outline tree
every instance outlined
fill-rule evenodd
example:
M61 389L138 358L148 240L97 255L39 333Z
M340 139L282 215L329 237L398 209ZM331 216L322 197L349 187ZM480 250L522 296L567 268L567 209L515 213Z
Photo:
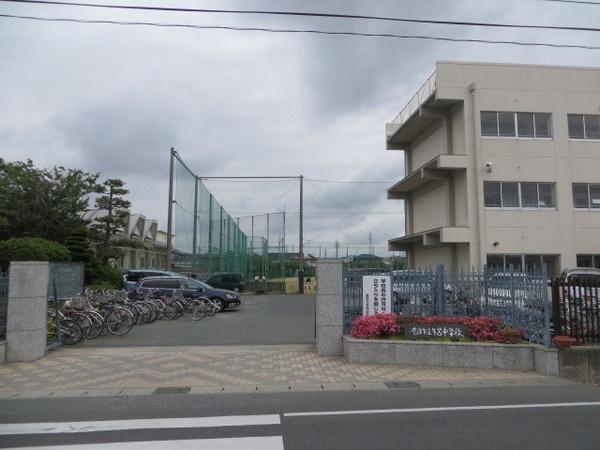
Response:
M56 166L51 169L37 169L31 160L24 161L8 162L0 158L0 229L0 240L21 237L39 237L58 242L64 242L74 229L89 223L86 214L89 210L89 195L97 190L97 180L100 175L79 170Z
M67 248L59 243L40 238L24 237L0 241L0 270L7 270L11 261L54 261L67 262L71 260L71 256Z
M122 197L130 192L124 188L125 183L119 179L107 179L100 187L99 192L103 194L96 199L96 207L98 211L105 211L105 214L98 216L92 226L101 236L101 243L100 251L102 260L106 263L110 257L114 257L119 256L112 251L111 240L111 236L123 230L125 224L125 220L128 214L126 209L130 207L132 203Z

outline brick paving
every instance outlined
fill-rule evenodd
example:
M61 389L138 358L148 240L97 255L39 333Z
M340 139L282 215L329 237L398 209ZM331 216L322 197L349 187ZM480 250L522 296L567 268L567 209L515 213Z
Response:
M446 387L563 384L563 380L534 373L493 370L408 367L376 364L350 364L340 357L319 357L311 346L225 346L221 347L178 347L109 349L61 348L51 352L45 357L35 362L0 365L0 398L95 395L136 395L151 394L157 387L190 387L192 393L229 392L259 392L325 390L386 389L385 381L414 381L425 387Z

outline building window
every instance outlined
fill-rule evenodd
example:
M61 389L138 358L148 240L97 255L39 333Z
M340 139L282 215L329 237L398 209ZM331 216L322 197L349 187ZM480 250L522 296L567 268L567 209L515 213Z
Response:
M573 139L600 140L600 115L592 115L568 114L568 120L569 138Z
M484 182L484 201L485 207L508 208L556 208L556 194L555 183L519 182Z
M482 136L495 137L543 138L551 138L551 113L527 113L482 111L480 114L481 118L481 130Z
M501 183L497 182L484 182L484 199L486 207L502 207L501 198Z
M518 183L501 183L502 197L502 207L519 207L519 188Z
M577 267L592 267L600 269L600 254L578 254L576 258L577 258Z
M554 276L558 275L557 271L559 266L558 263L558 255L534 254L487 254L487 267L493 271L509 272L511 269L516 272L541 273L543 267L546 266L548 276Z
M572 183L573 201L575 208L596 209L600 209L600 184L576 183Z

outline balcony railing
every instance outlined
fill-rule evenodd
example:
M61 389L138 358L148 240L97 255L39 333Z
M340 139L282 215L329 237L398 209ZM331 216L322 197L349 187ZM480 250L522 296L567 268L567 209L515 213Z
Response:
M436 89L436 72L434 71L398 115L393 119L392 123L403 125L413 113L418 110L421 105L432 95L433 95Z

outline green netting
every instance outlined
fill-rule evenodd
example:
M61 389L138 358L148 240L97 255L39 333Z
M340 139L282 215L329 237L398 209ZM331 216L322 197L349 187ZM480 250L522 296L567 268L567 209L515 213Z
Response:
M173 260L176 270L206 275L217 272L242 272L248 281L257 276L263 276L268 280L293 275L293 267L289 267L286 273L286 262L293 264L286 256L285 235L285 213L267 214L234 218L230 216L201 180L190 171L180 159L175 157L174 238L173 242L174 254Z
M239 221L230 216L202 182L177 158L175 158L175 199L174 208L175 216L173 249L175 269L202 274L208 274L216 272L241 272L248 275L250 273L248 263L249 259L248 237L240 230Z

